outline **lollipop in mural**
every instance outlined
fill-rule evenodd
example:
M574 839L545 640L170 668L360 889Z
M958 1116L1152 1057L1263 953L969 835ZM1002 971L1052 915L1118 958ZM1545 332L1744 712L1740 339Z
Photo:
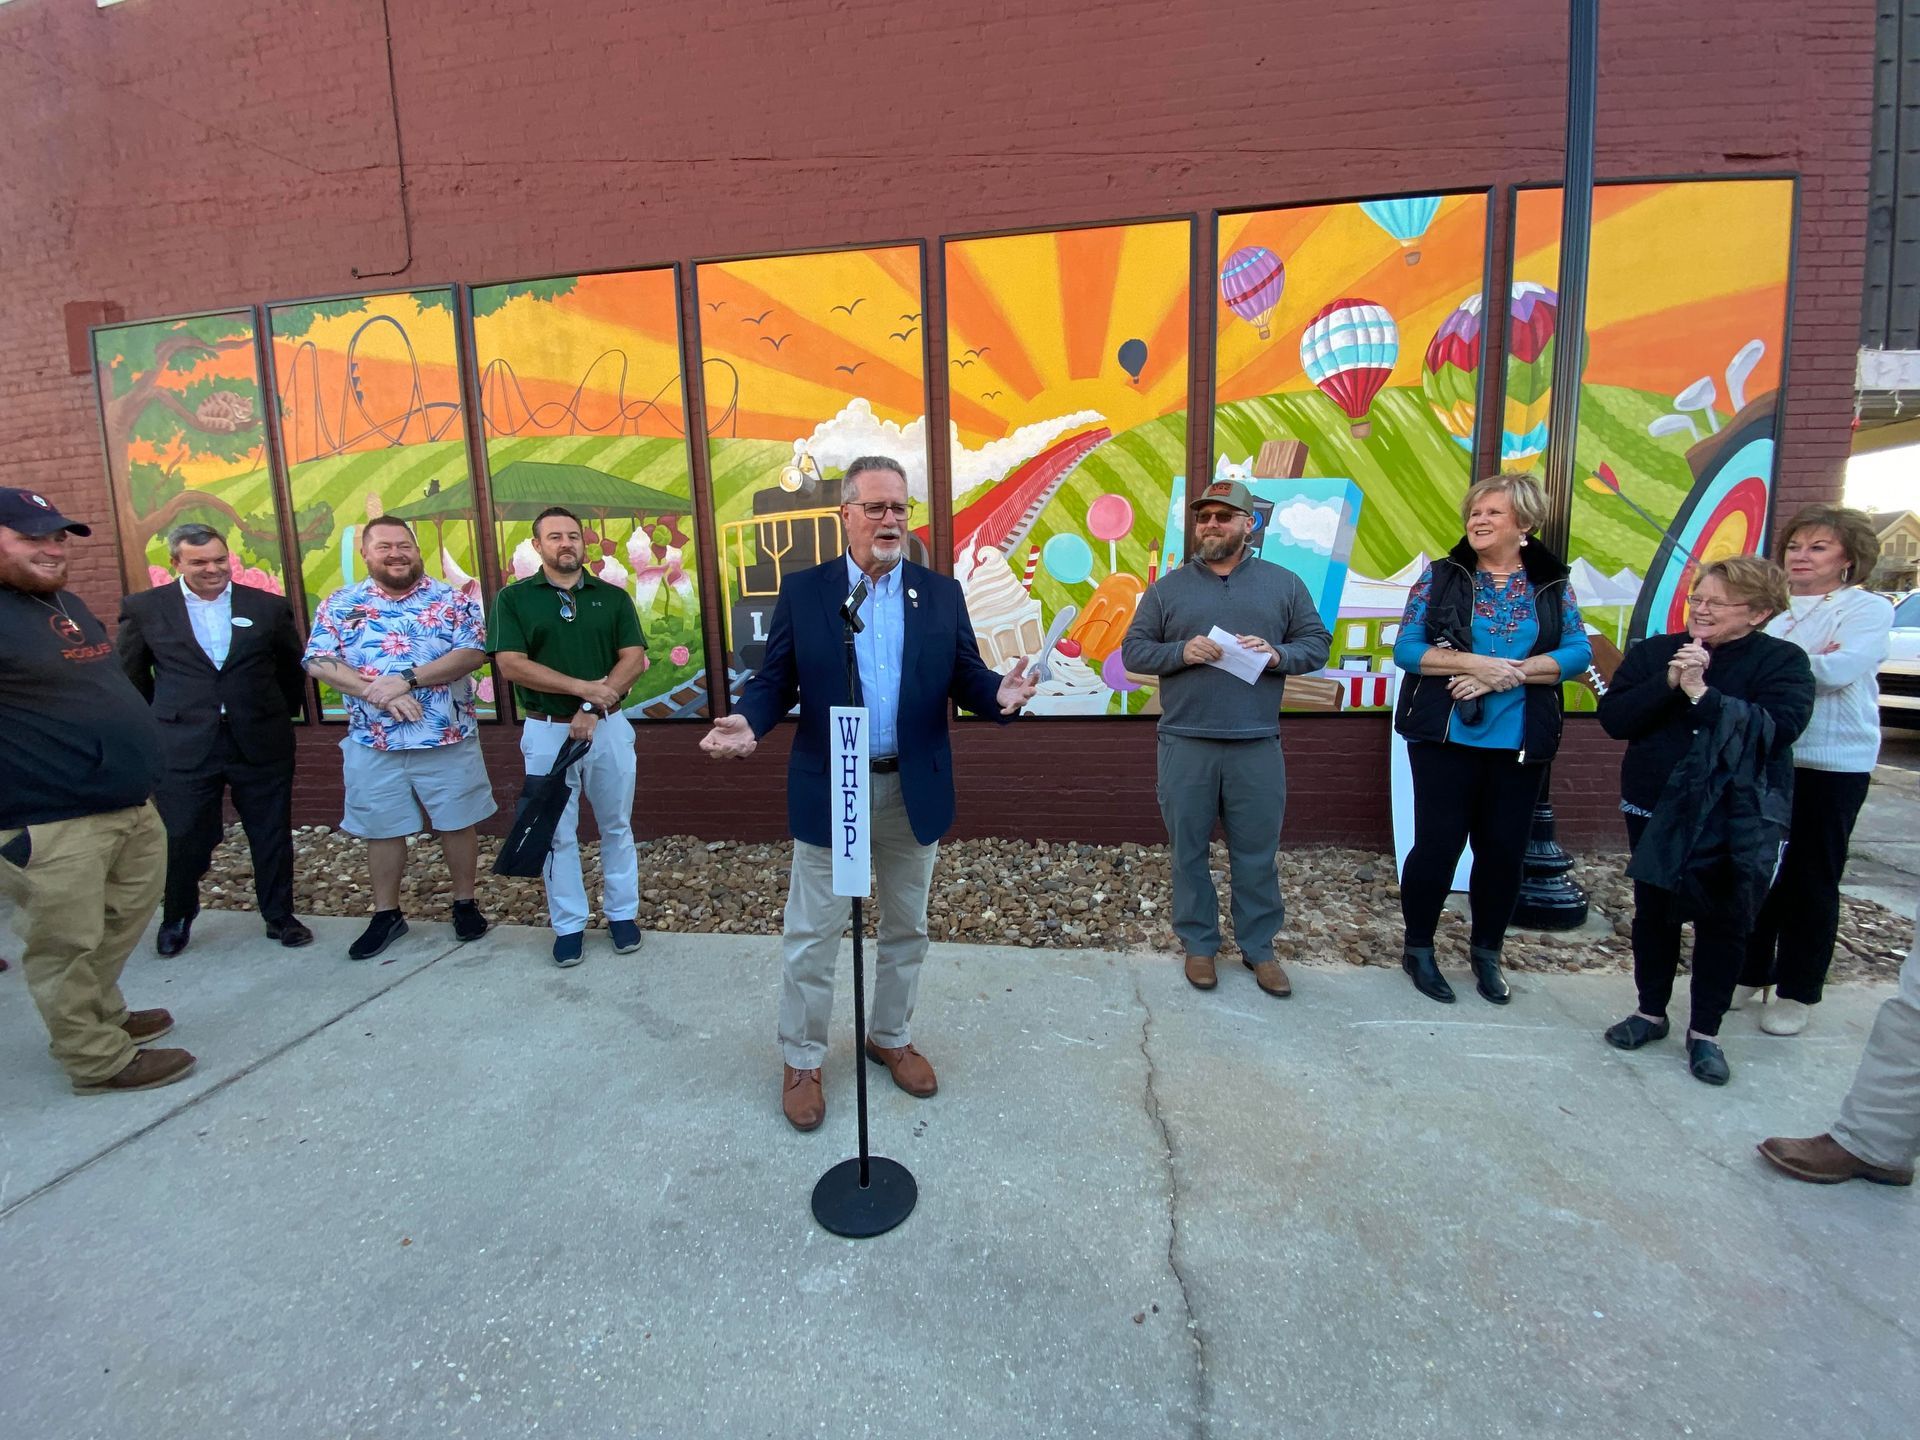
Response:
M1307 377L1347 415L1354 439L1365 439L1372 431L1367 416L1373 400L1389 378L1399 353L1398 326L1389 312L1374 301L1358 298L1341 298L1324 307L1309 323L1300 342L1301 361Z
M1085 583L1091 575L1094 562L1093 552L1084 539L1072 532L1063 532L1050 538L1042 547L1042 561L1050 575L1061 584L1074 585Z
M1116 357L1123 370L1128 374L1130 382L1137 384L1148 357L1148 348L1144 341L1136 338L1126 340L1120 347Z
M1426 350L1422 370L1422 393L1440 424L1459 447L1471 452L1477 404L1482 342L1482 296L1471 295L1443 321Z
M1419 263L1421 256L1417 243L1431 224L1441 204L1440 196L1425 196L1361 202L1359 207L1364 214L1402 246L1405 262L1409 266Z
M1087 529L1095 538L1109 542L1110 572L1117 569L1117 543L1130 533L1134 519L1130 504L1124 497L1113 494L1103 494L1089 506L1086 519Z
M1281 297L1285 282L1285 266L1272 251L1258 245L1240 248L1231 253L1221 267L1220 282L1222 298L1233 312L1256 326L1260 340L1270 339L1269 320Z
M1541 454L1547 447L1559 299L1554 291L1532 281L1516 281L1512 286L1506 344L1508 351L1501 456L1503 464L1524 461Z

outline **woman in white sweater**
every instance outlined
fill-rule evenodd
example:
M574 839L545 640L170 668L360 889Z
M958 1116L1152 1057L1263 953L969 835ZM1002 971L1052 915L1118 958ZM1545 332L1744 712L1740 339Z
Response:
M1794 791L1790 837L1775 883L1754 928L1735 1008L1773 989L1758 1022L1769 1035L1794 1035L1803 1030L1820 998L1835 944L1840 884L1854 824L1866 797L1880 746L1877 669L1887 655L1893 608L1889 600L1858 587L1879 559L1878 537L1864 512L1837 506L1813 506L1802 509L1780 533L1775 556L1787 571L1792 603L1768 624L1766 633L1798 645L1809 654L1817 695L1811 721L1794 745Z

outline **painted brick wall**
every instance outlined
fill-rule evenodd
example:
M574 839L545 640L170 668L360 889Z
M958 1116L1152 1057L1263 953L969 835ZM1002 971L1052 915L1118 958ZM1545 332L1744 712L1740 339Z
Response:
M0 170L0 478L44 489L81 516L107 510L90 383L68 373L61 309L68 300L114 300L134 318L386 285L513 277L679 259L1431 188L1553 180L1562 164L1564 8L1525 0L1352 0L1338 7L1298 0L1118 0L1092 11L1082 0L713 0L701 5L624 0L412 0L392 7L393 69L415 227L404 281L355 278L406 264L381 6L365 0L262 7L251 0L163 0L99 11L90 0L19 0L0 8L0 89L8 111L8 161ZM1719 0L1609 0L1603 12L1597 164L1602 177L1797 170L1804 185L1780 497L1784 505L1837 495L1848 439L1861 265L1874 23L1871 6L1749 0L1734 19ZM961 832L1156 840L1151 727L1057 723L961 731ZM1288 720L1289 840L1386 843L1385 720ZM781 744L744 767L698 764L695 728L665 727L642 736L642 826L745 836L782 834ZM1578 719L1555 791L1570 839L1613 839L1614 748ZM304 736L300 794L306 819L336 818L337 731ZM78 546L75 589L110 612L118 589L109 541ZM510 735L488 743L503 781L518 771ZM1097 789L1078 775L1096 742L1102 759Z

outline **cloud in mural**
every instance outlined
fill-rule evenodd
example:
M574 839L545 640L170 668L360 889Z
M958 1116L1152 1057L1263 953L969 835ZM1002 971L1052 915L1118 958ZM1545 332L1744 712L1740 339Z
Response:
M1098 411L1083 410L1020 427L1003 438L988 443L977 450L966 450L958 441L958 427L954 426L952 486L955 496L961 495L984 483L1001 479L1049 447L1068 431L1104 421L1106 417Z
M1271 523L1287 540L1323 555L1331 555L1338 540L1343 508L1337 503L1314 504L1298 496L1274 512Z
M900 461L905 471L910 497L924 505L928 498L923 419L916 419L904 426L875 416L867 399L854 398L832 419L821 424L805 442L801 442L822 469L842 469L855 458L882 453Z

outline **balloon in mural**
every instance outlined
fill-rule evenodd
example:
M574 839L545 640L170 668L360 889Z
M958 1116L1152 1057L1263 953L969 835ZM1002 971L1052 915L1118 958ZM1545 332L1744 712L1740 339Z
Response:
M1256 326L1261 339L1270 339L1269 320L1281 297L1285 282L1285 266L1272 251L1260 246L1249 246L1233 251L1221 267L1220 283L1223 300L1233 312Z
M1118 363L1129 376L1130 382L1137 383L1148 357L1148 349L1144 341L1136 338L1125 341L1120 347L1117 354Z
M1502 463L1526 461L1546 451L1559 301L1556 292L1532 281L1516 281L1512 286L1506 342L1508 352L1502 442Z
M1421 258L1418 242L1431 224L1441 204L1440 196L1425 196L1361 202L1359 208L1377 225L1401 244L1406 265L1418 264Z
M1471 453L1477 405L1482 343L1482 296L1471 295L1443 321L1426 350L1422 370L1422 392L1437 419L1457 445Z
M1050 575L1062 584L1082 584L1091 576L1094 560L1093 553L1087 542L1078 535L1069 532L1055 535L1046 542L1042 550L1042 561Z
M1348 416L1353 438L1366 439L1371 427L1366 418L1373 400L1390 376L1399 354L1398 325L1384 307L1367 299L1342 298L1324 307L1309 323L1300 343L1301 363L1309 379Z

